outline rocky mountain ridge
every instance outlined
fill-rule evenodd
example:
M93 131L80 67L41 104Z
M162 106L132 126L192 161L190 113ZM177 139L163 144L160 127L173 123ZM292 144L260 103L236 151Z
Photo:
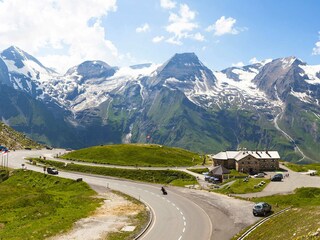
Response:
M69 147L83 147L97 144L127 142L151 142L182 147L202 152L211 152L242 147L279 149L287 159L295 161L320 161L317 157L319 150L309 148L319 144L320 112L320 66L310 66L295 57L291 57L269 60L242 67L234 67L214 72L206 67L194 53L176 54L163 65L148 64L123 68L112 67L101 61L87 61L71 68L63 76L44 66L35 58L16 47L11 47L0 54L0 92L5 86L29 99L30 106L40 106L46 110L39 111L37 107L24 114L20 103L14 102L14 98L6 98L18 110L15 114L0 110L0 114L3 120L15 128L19 128L31 136L53 145ZM55 121L50 128L60 128L55 125L62 126L69 130L62 132L63 140L41 132L41 128L45 129L44 123L49 114ZM33 113L38 113L37 118L43 120L36 122Z

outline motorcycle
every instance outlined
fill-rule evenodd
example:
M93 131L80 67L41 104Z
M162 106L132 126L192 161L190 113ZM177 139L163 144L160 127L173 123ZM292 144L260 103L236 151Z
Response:
M161 187L161 192L162 190L163 195L167 195L167 192L164 187Z

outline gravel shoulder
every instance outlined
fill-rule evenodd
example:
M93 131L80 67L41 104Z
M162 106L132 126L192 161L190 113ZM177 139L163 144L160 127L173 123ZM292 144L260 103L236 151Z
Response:
M135 215L144 210L144 206L135 204L121 196L114 193L108 189L104 187L96 186L90 186L98 193L98 197L104 199L102 205L90 216L86 218L80 220L75 223L73 229L66 233L50 238L50 240L93 240L104 239L108 233L120 231L125 227L130 226L131 223L129 217Z

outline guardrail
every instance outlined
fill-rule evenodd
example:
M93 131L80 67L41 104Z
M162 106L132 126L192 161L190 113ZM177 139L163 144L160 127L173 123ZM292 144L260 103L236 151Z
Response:
M271 218L281 214L291 208L292 207L287 207L289 208L286 208L276 213L264 218L255 224L251 227L238 238L237 239L237 240L241 240L245 239L248 235L258 227Z
M140 199L139 199L142 203L146 205L146 206L149 211L149 221L145 228L133 239L136 240L140 239L140 237L142 237L144 233L148 230L150 226L153 221L153 216L154 214L152 208L144 201Z

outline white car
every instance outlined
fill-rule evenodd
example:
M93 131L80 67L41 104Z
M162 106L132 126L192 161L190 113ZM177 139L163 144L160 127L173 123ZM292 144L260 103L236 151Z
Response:
M255 178L263 178L264 177L264 173L257 173L259 174L255 174L254 177Z

